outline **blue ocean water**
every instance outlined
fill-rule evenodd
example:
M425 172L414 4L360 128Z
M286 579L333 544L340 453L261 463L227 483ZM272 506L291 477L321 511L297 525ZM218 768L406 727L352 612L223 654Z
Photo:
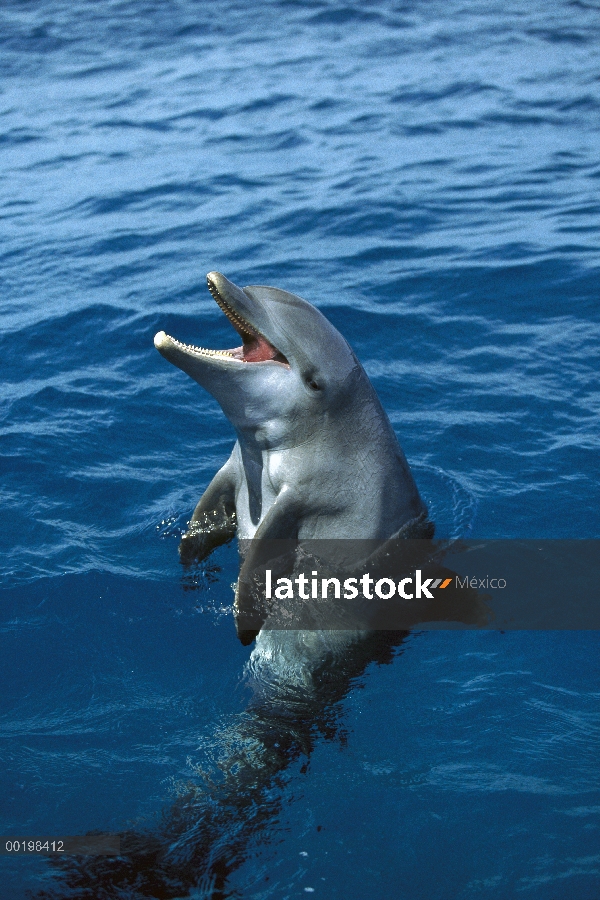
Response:
M224 548L190 577L178 564L177 541L202 491L231 449L233 433L215 401L157 355L151 340L158 329L206 347L230 347L232 331L205 288L205 272L218 269L238 284L274 284L318 305L356 349L388 412L440 534L488 538L600 537L599 420L600 5L583 0L553 2L268 0L252 6L230 0L5 1L0 10L0 236L2 533L0 623L0 833L8 835L119 831L154 821L219 754L219 735L248 705L242 671L249 652L236 639L230 611L237 566L235 547ZM600 827L598 635L594 633L412 633L390 656L357 675L308 750L294 759L273 791L274 815L249 839L220 896L371 898L595 900L600 896ZM50 890L55 878L45 861L3 858L0 897L12 900ZM207 883L190 889L194 897L217 896ZM144 896L170 896L162 886Z

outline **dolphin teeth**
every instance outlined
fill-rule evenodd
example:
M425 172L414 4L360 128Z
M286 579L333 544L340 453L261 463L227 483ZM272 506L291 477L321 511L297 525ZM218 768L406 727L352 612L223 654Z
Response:
M198 357L226 359L244 363L251 363L269 361L275 361L289 368L289 363L283 354L279 351L256 329L251 325L224 300L211 280L207 277L208 289L220 308L231 322L242 338L243 346L229 350L214 350L200 347L182 342L172 337L160 333L177 347L187 353ZM155 340L155 345L160 350L164 338L158 335L159 341Z
M184 343L174 338L170 338L175 344L186 351L201 355L216 356L220 356L228 358L235 358L233 354L229 351L223 350L214 350L198 347L194 345Z
M242 335L253 336L260 336L260 333L229 306L219 293L217 288L207 276L207 284L209 291L221 309L227 317Z

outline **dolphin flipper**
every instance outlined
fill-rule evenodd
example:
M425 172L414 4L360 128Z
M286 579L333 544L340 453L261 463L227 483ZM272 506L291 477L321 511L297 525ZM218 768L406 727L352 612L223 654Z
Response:
M281 542L281 548L284 552L284 541L295 540L298 536L300 500L289 487L284 487L265 516L253 539L245 549L241 544L240 549L244 555L244 559L237 585L235 605L235 618L237 635L244 646L252 642L258 633L266 615L266 610L256 608L257 597L254 581L254 577L261 567L268 563L273 552L273 541Z
M215 475L195 508L188 530L180 542L179 551L181 562L185 565L204 559L217 547L233 539L236 529L235 492L235 476L230 460Z

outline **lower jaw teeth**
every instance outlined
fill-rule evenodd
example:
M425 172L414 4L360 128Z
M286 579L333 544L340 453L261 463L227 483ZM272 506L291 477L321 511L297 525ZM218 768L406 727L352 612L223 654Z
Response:
M181 348L185 350L199 355L222 356L228 358L235 358L231 352L227 351L213 350L202 348L196 346L183 343L174 339L174 342Z

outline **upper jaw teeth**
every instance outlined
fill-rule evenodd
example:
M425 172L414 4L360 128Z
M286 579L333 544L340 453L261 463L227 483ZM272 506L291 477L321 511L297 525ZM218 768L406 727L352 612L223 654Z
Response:
M258 332L236 312L233 309L221 296L211 280L207 278L207 283L209 291L221 309L232 323L239 330L240 334L253 335L258 335Z

